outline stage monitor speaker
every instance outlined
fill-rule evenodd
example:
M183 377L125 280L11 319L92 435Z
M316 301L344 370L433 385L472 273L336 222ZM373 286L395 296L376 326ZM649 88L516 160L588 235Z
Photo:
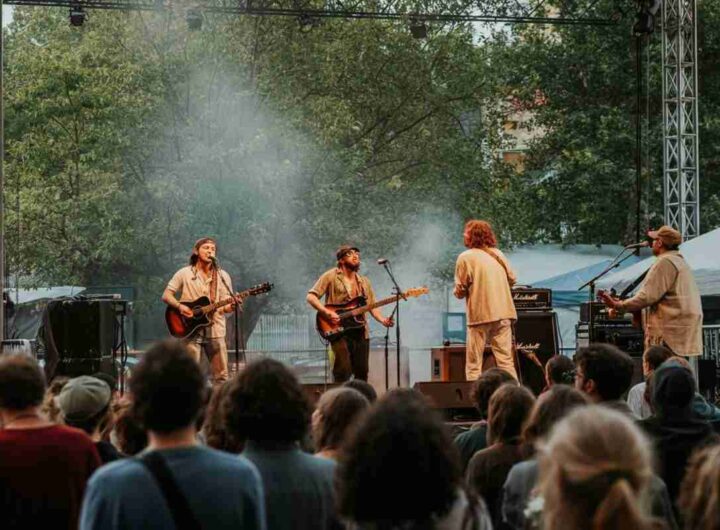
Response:
M515 326L515 336L517 355L516 367L523 384L532 390L536 395L540 394L545 386L545 365L551 357L558 354L558 332L556 315L554 311L518 311L518 319Z
M73 377L81 375L90 375L99 371L115 372L111 360L114 344L117 319L116 314L116 301L94 299L88 300L66 299L50 302L46 309L48 313L45 322L49 322L51 329L43 329L43 339L46 357L46 368L56 355L57 357L53 372L48 376L63 375Z
M461 421L480 420L479 414L473 403L471 398L472 382L468 381L446 382L433 381L431 382L421 382L415 383L413 389L425 395L430 401L435 409L441 411L445 419L449 421Z

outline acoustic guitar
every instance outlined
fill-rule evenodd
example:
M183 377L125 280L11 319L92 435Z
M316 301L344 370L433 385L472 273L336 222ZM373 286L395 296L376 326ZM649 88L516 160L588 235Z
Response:
M213 304L207 296L202 296L191 302L181 302L193 311L193 317L186 317L176 308L168 306L165 313L166 324L171 335L177 338L187 338L200 329L209 326L212 322L212 313L216 310L230 304L235 300L241 301L248 297L257 295L269 292L273 287L272 283L265 282L243 291L239 292L232 296L214 303Z
M621 313L609 306L611 302L620 299L604 290L598 290L597 297L608 306L608 316L612 319L616 319L621 317ZM632 324L634 328L642 329L642 311L631 311L632 319Z
M396 295L379 300L372 304L368 304L365 298L361 296L354 298L345 304L337 305L326 305L325 307L337 313L340 318L340 322L333 323L318 311L316 318L316 324L317 330L323 340L334 342L343 337L346 333L362 329L365 325L365 313L379 307L395 302L400 298L404 299L412 297L417 297L428 293L429 289L426 287L408 289L401 295Z

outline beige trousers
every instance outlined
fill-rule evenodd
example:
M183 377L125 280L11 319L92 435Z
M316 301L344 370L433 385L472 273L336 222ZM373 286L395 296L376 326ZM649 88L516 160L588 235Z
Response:
M188 351L195 361L199 363L201 352L205 353L209 361L211 373L211 378L213 386L219 385L228 380L228 362L227 347L225 337L219 338L203 338L201 335L193 338L186 342Z
M484 346L489 342L498 367L510 374L513 378L518 379L514 363L514 358L512 348L512 321L508 319L467 327L466 361L465 366L466 380L474 381L482 373Z

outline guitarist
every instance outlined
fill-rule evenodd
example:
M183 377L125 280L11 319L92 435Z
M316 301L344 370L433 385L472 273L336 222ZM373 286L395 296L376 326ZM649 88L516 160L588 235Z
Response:
M643 314L645 343L645 349L655 345L667 346L674 354L695 359L703 353L702 322L703 317L700 294L691 270L679 250L682 239L680 232L668 226L663 226L659 229L648 233L654 255L657 259L648 272L638 292L630 299L620 300L603 292L598 295L607 306L620 312L645 310Z
M342 305L359 296L363 296L369 305L375 302L375 296L369 279L359 274L360 262L360 252L358 248L350 245L343 245L336 251L337 266L323 273L313 287L309 290L306 300L310 305L333 323L340 323L340 318L336 312L325 307L321 299L324 295L326 305ZM334 354L333 377L335 382L345 382L353 375L357 379L367 381L368 373L369 343L369 328L366 320L365 326L357 331L347 333L341 338L333 342L331 346ZM385 318L378 307L369 312L376 320L386 327L391 327L394 323L392 318Z
M468 249L459 255L456 262L454 294L457 298L466 300L467 329L466 362L466 380L475 381L482 372L485 344L490 343L498 367L517 380L518 378L514 363L512 326L517 317L511 291L516 279L507 259L497 247L496 237L489 223L481 220L471 220L466 223L463 235L465 245Z
M213 302L233 295L230 277L226 271L218 269L214 264L217 249L215 240L206 236L198 240L195 244L187 266L177 271L167 285L162 297L163 301L170 306L179 310L183 316L193 317L192 310L182 302L192 301L202 296L207 296ZM227 349L225 337L226 331L225 313L230 313L234 310L235 302L217 310L212 315L212 324L197 331L186 340L188 351L198 363L203 350L209 361L213 385L219 385L228 379L228 364ZM180 291L180 302L175 296Z

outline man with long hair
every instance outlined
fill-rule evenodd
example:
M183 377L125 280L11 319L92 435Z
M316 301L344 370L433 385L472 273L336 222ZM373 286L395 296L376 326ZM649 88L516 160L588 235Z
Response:
M358 248L350 245L342 245L336 252L337 266L323 273L308 293L306 299L309 304L333 324L340 323L340 318L337 313L326 305L342 305L362 295L368 304L375 303L375 296L369 279L359 274L360 264L360 252ZM335 382L345 382L354 374L355 379L367 380L368 374L369 340L369 330L366 317L365 326L355 331L348 331L340 338L332 342L332 349L334 354L333 375ZM392 318L385 318L379 309L375 308L369 313L385 327L391 327L394 323ZM325 296L325 304L320 300Z
M497 247L497 240L489 223L481 220L471 220L466 223L464 231L464 244L468 249L459 255L456 262L454 295L458 298L466 300L467 324L467 347L465 372L467 380L476 380L482 371L484 347L489 340L498 367L518 379L513 360L512 343L512 323L517 317L512 297L511 287L516 281L516 277L507 259Z
M215 240L209 237L203 237L196 242L189 260L189 265L177 271L167 285L162 297L163 301L171 307L176 308L184 317L193 318L193 311L183 302L190 302L205 295L212 303L232 296L231 279L227 272L217 267L215 258L217 249ZM200 329L185 339L188 350L195 360L199 363L201 352L206 354L210 362L213 385L219 385L228 379L228 367L225 314L234 311L234 303L216 309L211 315L211 324ZM180 291L180 299L175 298Z

